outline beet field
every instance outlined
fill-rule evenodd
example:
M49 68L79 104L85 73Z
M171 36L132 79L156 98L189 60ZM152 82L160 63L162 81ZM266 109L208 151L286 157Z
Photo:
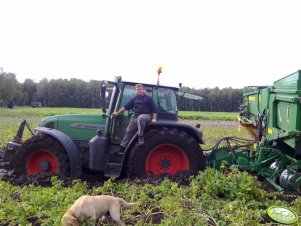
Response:
M301 198L299 192L278 192L261 178L240 170L234 166L224 166L220 172L209 168L195 175L189 172L182 172L172 176L160 177L153 176L139 179L132 178L93 180L88 177L74 180L57 176L42 175L44 176L19 177L10 169L9 164L2 159L3 150L7 142L15 136L21 121L26 118L31 128L37 127L42 118L49 115L63 114L100 113L100 109L47 108L35 108L17 107L13 109L1 109L0 116L0 225L6 226L23 225L34 226L43 225L48 226L61 225L61 218L76 199L83 195L97 195L104 194L121 197L127 201L136 203L131 209L121 209L121 219L128 225L168 225L175 226L179 225L192 226L200 225L221 226L231 225L235 226L270 225L279 225L268 217L266 213L267 208L271 206L281 206L288 207L300 215L301 211ZM205 144L201 146L204 151L210 150L219 139L226 136L233 136L250 139L250 137L244 128L240 128L235 113L179 112L180 119L185 122L194 126L199 123L203 132ZM110 225L106 219L100 219L95 223L88 219L81 225ZM23 139L31 137L30 133L26 130Z

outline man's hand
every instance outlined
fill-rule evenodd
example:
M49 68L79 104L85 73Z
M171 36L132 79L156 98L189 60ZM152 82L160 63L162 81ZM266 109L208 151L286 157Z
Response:
M113 117L115 117L119 114L117 112L113 112L111 115Z
M118 115L122 113L126 110L123 106L121 109L119 109L116 113L116 111L111 114L112 117L116 117Z
M151 123L156 123L157 121L157 113L153 113Z

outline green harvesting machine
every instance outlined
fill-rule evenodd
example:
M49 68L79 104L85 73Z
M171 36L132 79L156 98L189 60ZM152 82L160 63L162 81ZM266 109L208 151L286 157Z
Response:
M245 91L243 97L243 103L240 107L239 119L240 123L248 129L254 137L254 141L238 140L234 138L224 138L228 144L227 148L219 148L217 144L209 155L208 162L215 164L215 168L219 168L222 160L227 160L228 162L237 164L240 168L254 172L265 178L269 182L279 191L286 190L301 190L301 70L287 76L274 82L272 86L248 87Z

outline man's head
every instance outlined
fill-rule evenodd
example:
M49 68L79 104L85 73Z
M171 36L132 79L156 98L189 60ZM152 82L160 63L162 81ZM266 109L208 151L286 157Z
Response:
M136 94L139 96L143 96L144 94L143 85L141 84L136 84L135 86Z

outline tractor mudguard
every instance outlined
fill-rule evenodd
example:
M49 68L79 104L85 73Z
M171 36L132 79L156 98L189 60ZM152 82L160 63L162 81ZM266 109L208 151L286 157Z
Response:
M161 127L168 127L177 128L180 130L182 130L194 137L197 142L201 144L204 144L204 142L202 138L203 137L203 133L195 128L191 126L180 122L167 120L157 120L157 122L155 123L151 123L146 126L145 131L156 128Z
M43 127L38 127L34 129L35 131L49 135L53 137L61 143L65 149L68 155L70 163L70 177L78 178L81 174L81 158L80 151L71 138L65 134L57 130L49 128Z

